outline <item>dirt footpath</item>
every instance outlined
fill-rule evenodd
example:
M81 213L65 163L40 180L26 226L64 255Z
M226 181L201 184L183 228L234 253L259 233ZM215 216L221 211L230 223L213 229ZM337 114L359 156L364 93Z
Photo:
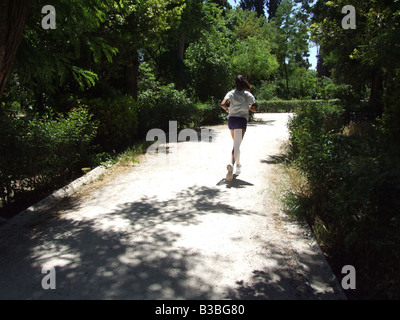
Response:
M241 148L242 173L232 182L225 181L226 167L232 147L231 135L225 126L210 127L210 140L201 142L192 141L168 144L168 155L160 153L142 157L140 163L117 172L99 182L88 185L73 197L48 211L21 215L0 227L0 299L344 299L345 297L308 228L301 223L292 221L282 213L276 197L282 177L279 167L272 159L279 154L281 145L288 139L287 126L288 114L258 114L256 124L250 124ZM43 266L46 270L55 269L56 290L43 290Z

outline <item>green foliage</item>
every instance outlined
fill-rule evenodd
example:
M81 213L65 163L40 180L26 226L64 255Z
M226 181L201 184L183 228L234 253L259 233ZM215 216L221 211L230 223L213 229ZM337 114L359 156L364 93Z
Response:
M393 147L386 130L391 121L385 119L378 125L370 126L368 131L361 133L345 133L343 129L345 124L344 109L333 105L311 105L298 111L289 124L291 145L290 154L294 165L303 173L307 180L307 189L288 194L288 207L293 211L305 215L320 241L327 247L329 254L344 263L354 265L358 273L357 290L360 296L371 298L399 298L397 271L390 266L399 264L400 226L398 222L400 203L400 177L399 158L398 147Z
M271 100L275 98L276 96L276 84L269 81L262 81L260 85L258 86L253 87L253 89L252 93L254 94L258 101L263 100Z
M232 66L234 74L241 74L246 76L249 80L251 82L257 83L264 79L268 79L270 75L278 69L278 63L275 56L271 55L271 50L268 41L250 37L248 39L238 43L232 54Z
M226 113L220 106L220 101L212 98L208 101L204 102L198 102L196 105L196 117L194 122L197 127L222 124L226 118Z
M139 92L141 92L145 91L149 89L153 89L157 88L160 84L155 75L152 67L149 62L144 62L140 64L139 69Z
M45 33L39 22L43 17L41 9L47 2L40 0L34 2L31 16L27 24L24 34L24 38L15 61L14 70L25 87L42 92L45 87L45 94L54 94L59 91L61 86L70 85L76 81L81 89L95 85L98 75L90 67L91 62L98 63L103 56L110 60L117 53L117 49L112 47L106 43L103 37L94 34L106 20L107 12L113 8L113 2L108 0L97 0L88 2L80 1L75 2L59 0L52 4L56 7L57 21L57 28Z
M302 99L331 99L338 98L335 96L326 96L320 97L319 93L322 87L315 71L313 70L307 70L303 67L297 67L293 72L290 78L291 89L290 96L291 98Z
M74 66L73 65L72 70L73 76L82 91L87 87L94 87L98 79L98 75L88 70L85 70L81 68Z
M334 138L344 126L343 109L339 106L328 104L311 104L302 109L297 109L297 113L289 124L291 147L292 154L300 164L302 169L306 172L316 173L311 177L319 180L326 175L320 175L323 171L327 169L322 161L327 160L329 163L332 159L328 157L335 157L338 155L331 150L334 144L329 141Z
M255 12L246 10L236 9L237 10L232 10L227 13L227 25L229 29L233 31L237 39L241 41L249 38L250 37L262 39L267 40L268 34L265 30L266 21L264 17L258 17Z
M341 101L337 99L330 100L257 100L259 107L259 112L275 112L273 113L288 112L290 113L295 112L300 112L306 108L317 107L323 106L324 104L328 103L333 105L337 105L341 103Z
M152 129L158 128L168 132L169 125L169 121L178 121L178 128L183 128L190 125L194 120L196 113L196 104L190 99L185 91L177 91L173 83L168 85L160 86L155 89L149 89L140 93L138 100L139 104L139 112L140 124L139 131L141 136L145 136L148 131Z
M368 94L369 102L375 110L376 114L380 115L392 106L391 99L399 87L395 80L394 74L400 69L399 59L400 49L400 40L398 29L400 18L398 11L398 1L387 1L383 0L369 1L352 0L347 2L343 0L326 2L321 0L316 3L314 10L312 30L313 39L321 45L321 53L326 66L338 82L350 85L358 96L362 96ZM341 9L346 5L353 5L357 11L357 20L356 29L347 30L342 28L341 23L343 16ZM371 91L366 91L367 87Z
M269 28L274 44L274 50L272 51L276 56L279 64L278 75L278 85L280 85L279 97L287 99L294 98L298 98L299 93L293 91L293 81L298 81L295 72L302 68L309 69L308 59L309 53L308 15L304 14L300 9L296 7L293 0L283 0L276 12L275 16L271 21Z
M98 133L96 137L95 142L101 146L102 150L110 152L114 150L119 151L131 145L138 134L138 125L139 121L138 114L138 107L137 103L132 97L115 93L108 97L104 97L88 99L85 102L94 116L94 118L98 123Z
M205 101L212 97L223 97L232 84L233 78L229 53L229 43L227 40L221 33L215 32L211 33L205 33L197 42L190 44L186 52L185 64L189 70L192 78L192 85L196 94L201 101Z
M0 148L3 155L0 160L0 196L3 204L7 204L26 191L39 190L46 188L51 188L71 179L88 160L90 152L90 145L96 133L96 127L87 109L83 108L77 108L68 113L66 117L59 115L49 115L45 117L39 117L29 120L11 116L3 112L0 118L0 129L2 138Z

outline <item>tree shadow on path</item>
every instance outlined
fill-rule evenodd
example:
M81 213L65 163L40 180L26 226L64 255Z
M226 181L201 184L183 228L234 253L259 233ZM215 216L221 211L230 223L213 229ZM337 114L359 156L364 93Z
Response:
M126 202L106 210L80 202L68 204L64 209L66 213L51 211L48 216L18 228L1 229L0 250L0 299L131 299L135 300L220 299L306 299L331 298L333 295L315 294L308 283L308 274L299 273L288 252L282 252L283 247L272 241L268 242L260 235L256 235L257 254L270 263L253 270L252 279L248 279L247 271L223 288L224 294L218 286L218 277L216 265L220 259L226 266L227 257L217 253L209 257L214 263L205 263L202 251L192 247L179 245L182 235L179 230L202 224L206 215L229 215L233 217L264 216L260 212L239 209L223 201L224 191L216 188L194 186L177 193L172 199L162 199L158 197L146 197L130 202ZM56 271L56 290L44 290L41 285L43 277L42 266L53 266ZM311 261L307 265L310 274L322 267ZM200 267L201 273L192 272L196 266ZM241 261L238 265L232 266L240 269ZM225 270L219 270L226 277ZM204 278L204 274L212 275Z
M74 217L72 212L86 209L84 202L67 208L67 214L58 215L54 212L41 221L36 220L34 224L27 224L18 230L9 229L7 234L2 234L2 242L0 246L0 267L2 271L0 277L0 299L210 299L213 295L213 284L204 282L201 277L189 275L190 267L201 263L201 258L195 250L174 246L181 235L168 229L167 224L186 226L200 224L200 216L212 213L220 213L232 215L247 215L256 213L249 211L245 212L221 202L218 198L220 189L194 186L177 194L173 199L163 200L155 198L143 198L137 201L121 204L111 211L98 214L85 210L86 215ZM43 290L40 284L45 275L41 272L43 266L55 266L57 286L56 290Z

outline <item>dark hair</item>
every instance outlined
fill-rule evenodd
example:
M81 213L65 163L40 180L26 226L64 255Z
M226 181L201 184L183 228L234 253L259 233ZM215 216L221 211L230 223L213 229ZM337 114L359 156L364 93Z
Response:
M252 89L252 85L250 84L249 83L243 75L238 75L235 79L235 85L237 90L241 91L246 90L250 90Z

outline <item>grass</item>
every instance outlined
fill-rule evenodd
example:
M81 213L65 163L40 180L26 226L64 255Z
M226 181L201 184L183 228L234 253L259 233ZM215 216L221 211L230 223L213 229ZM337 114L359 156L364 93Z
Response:
M139 163L138 159L138 156L144 154L151 145L151 144L155 142L142 141L139 141L117 156L116 161L117 162L123 165L138 163Z
M95 167L99 165L103 165L105 167L109 167L113 166L117 164L124 165L128 165L133 164L139 162L137 158L146 152L148 148L153 142L148 142L144 140L139 140L129 147L123 151L119 153L114 152L112 153L105 152L97 154L94 158L93 162L92 167Z

